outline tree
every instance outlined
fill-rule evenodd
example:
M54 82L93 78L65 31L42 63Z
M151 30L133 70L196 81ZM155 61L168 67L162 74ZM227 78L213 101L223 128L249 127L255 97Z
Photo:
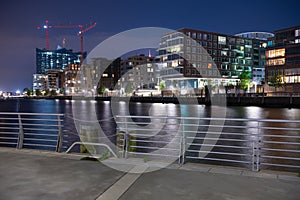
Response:
M253 86L252 82L251 81L251 72L245 71L243 71L239 77L240 81L240 83L238 85L239 89L241 89L245 91Z
M47 96L50 94L50 90L48 89L46 89L44 95Z
M159 84L159 90L161 90L165 89L165 81L161 81Z
M269 85L274 87L274 92L276 92L276 88L278 88L283 87L282 78L282 77L277 70L276 72L275 70L275 73L272 77L268 79L268 83Z
M51 97L52 96L56 96L57 94L56 90L54 89L53 88L50 92Z
M36 89L35 92L36 96L41 96L42 94L40 90L41 89Z
M103 95L105 93L106 89L102 84L101 86L97 88L97 94L99 94Z
M132 82L128 82L125 88L125 93L127 94L131 94L134 90L133 83Z
M28 88L24 88L23 91L24 92L25 92L27 96L31 96L33 93L33 91L32 90Z

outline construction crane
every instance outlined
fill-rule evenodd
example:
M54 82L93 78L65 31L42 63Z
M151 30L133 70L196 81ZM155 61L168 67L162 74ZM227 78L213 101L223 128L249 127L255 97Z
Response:
M46 20L44 25L42 26L36 26L37 29L45 29L46 35L46 49L50 50L49 49L49 29L52 28L78 28L79 30L78 34L80 37L80 52L83 57L83 37L84 33L93 28L96 26L96 23L93 23L89 26L84 29L83 30L83 25L49 25L49 21L47 20Z

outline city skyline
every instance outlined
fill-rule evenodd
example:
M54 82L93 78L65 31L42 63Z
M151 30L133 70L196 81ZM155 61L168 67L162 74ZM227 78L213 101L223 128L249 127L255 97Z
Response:
M43 25L45 20L49 20L49 24L57 25L64 24L80 24L85 25L92 21L97 23L96 27L85 35L84 46L84 50L89 53L96 45L110 36L129 29L148 26L169 28L176 30L185 27L229 34L234 34L249 31L262 31L273 32L276 30L299 25L298 19L300 15L297 11L297 6L290 6L294 1L289 1L284 4L271 1L259 2L261 1L251 1L251 5L255 5L249 12L245 12L245 5L233 0L230 4L225 4L220 1L208 2L192 2L180 7L180 3L172 3L157 1L151 1L146 5L138 1L115 2L107 1L90 1L84 5L79 1L60 1L43 2L31 0L25 2L7 1L2 4L2 10L0 13L0 24L2 28L0 50L2 63L0 77L0 90L9 91L13 91L27 87L32 87L32 74L35 73L35 48L45 48L45 32L41 30L37 30L34 26ZM66 47L78 52L80 48L80 41L76 31L71 29L57 30L54 29L49 31L50 45L50 49L56 49L56 46L62 43L63 38L66 38Z

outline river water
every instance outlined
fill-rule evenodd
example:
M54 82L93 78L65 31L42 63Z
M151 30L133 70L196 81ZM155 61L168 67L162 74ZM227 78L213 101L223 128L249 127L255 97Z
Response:
M183 116L214 117L238 118L247 119L273 119L296 120L300 120L300 109L277 108L247 107L235 107L217 108L212 106L198 105L182 105L153 103L130 103L128 108L124 102L97 101L71 100L51 100L19 99L9 99L5 100L0 100L0 112L19 112L42 113L61 113L65 114L64 121L65 136L67 136L67 139L64 144L65 148L69 146L74 142L79 140L78 134L75 127L74 119L89 121L96 120L98 121L105 135L109 136L116 134L116 123L114 119L115 115L138 115L142 116L146 115L165 116ZM296 131L291 133L295 136L300 136L300 133ZM292 148L300 151L299 145ZM111 139L114 143L116 138L112 137ZM292 157L300 157L298 153ZM300 142L298 137L294 142ZM228 129L227 132L232 130Z

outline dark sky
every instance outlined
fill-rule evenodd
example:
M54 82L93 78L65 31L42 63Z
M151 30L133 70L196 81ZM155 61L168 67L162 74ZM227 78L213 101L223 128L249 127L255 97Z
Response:
M13 91L27 87L32 87L32 74L35 73L35 48L45 48L45 32L34 28L38 25L42 25L47 18L50 25L69 24L87 24L91 21L97 22L97 26L85 34L85 50L90 51L100 42L110 36L129 29L141 27L160 27L172 29L178 29L184 27L222 33L233 34L246 31L264 31L273 32L276 30L293 26L300 25L300 16L299 7L300 3L296 0L274 1L275 0L228 1L224 0L220 1L207 0L203 1L198 0L192 1L176 1L150 0L146 1L126 0L117 1L113 0L60 0L43 1L39 0L2 0L0 4L0 56L1 60L0 73L0 90L9 91ZM76 34L76 30L70 29L49 29L50 44L50 48L54 49L57 45L62 43L64 36L67 41L67 47L79 51L80 46L79 38Z

